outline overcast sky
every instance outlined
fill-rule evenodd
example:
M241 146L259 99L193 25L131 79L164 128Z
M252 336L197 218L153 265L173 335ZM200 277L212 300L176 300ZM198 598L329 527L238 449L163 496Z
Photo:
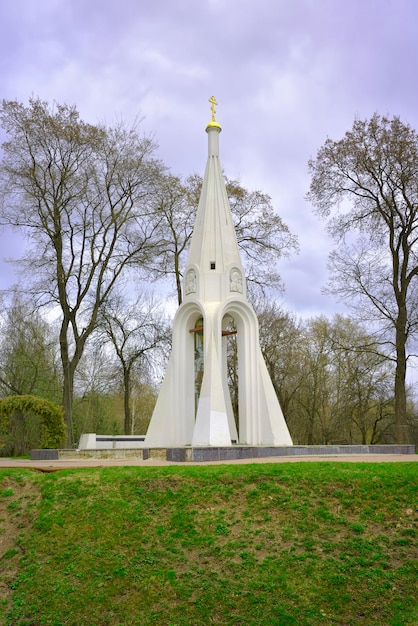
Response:
M222 126L221 161L227 177L237 177L248 190L258 189L270 195L277 211L299 239L301 252L280 265L286 289L282 302L299 316L330 315L339 308L335 301L320 292L327 279L327 256L332 243L305 197L310 185L307 164L328 137L339 140L357 117L366 118L375 113L396 115L418 129L418 2L411 0L0 0L0 98L17 99L26 103L31 95L76 105L83 119L90 122L143 119L142 126L145 133L153 133L160 147L159 155L175 174L203 173L207 154L206 124L210 119L209 96L214 95L218 100L217 119ZM16 246L9 234L0 234L1 258L14 254ZM0 289L13 282L12 269L0 260Z

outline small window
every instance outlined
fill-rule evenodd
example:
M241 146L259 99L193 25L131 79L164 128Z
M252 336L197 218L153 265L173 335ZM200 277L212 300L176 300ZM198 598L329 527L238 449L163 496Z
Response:
M216 269L216 264L215 262L211 262L210 265L210 269L212 270Z

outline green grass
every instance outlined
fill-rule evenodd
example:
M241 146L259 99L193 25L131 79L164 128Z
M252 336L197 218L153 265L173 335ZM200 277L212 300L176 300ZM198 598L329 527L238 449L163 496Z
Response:
M0 471L0 527L18 527L16 539L0 557L9 594L3 592L3 625L49 626L72 625L234 625L367 625L410 626L418 624L417 577L417 489L418 465L414 463L355 464L351 463L291 463L256 465L79 469L43 474L19 470Z

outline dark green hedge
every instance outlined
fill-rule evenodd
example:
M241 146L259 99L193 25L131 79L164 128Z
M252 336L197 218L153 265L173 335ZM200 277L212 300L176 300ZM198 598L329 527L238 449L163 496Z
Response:
M40 448L58 448L62 446L64 440L66 428L63 418L63 411L61 407L50 401L45 399L29 395L22 395L18 396L11 396L0 399L0 432L7 434L9 427L10 418L14 413L21 412L30 412L39 416L41 421L41 435Z

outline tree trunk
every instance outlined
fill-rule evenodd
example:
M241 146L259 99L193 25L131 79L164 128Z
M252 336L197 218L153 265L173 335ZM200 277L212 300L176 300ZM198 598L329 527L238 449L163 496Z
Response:
M130 399L131 394L130 385L130 368L124 368L124 435L132 435L132 418L130 406Z
M63 396L62 401L64 417L64 421L66 425L66 445L71 448L74 443L74 435L72 415L73 386L74 378L74 371L71 365L69 354L69 349L67 337L68 325L67 321L63 320L60 331L60 352L63 371Z
M67 446L72 447L75 442L75 437L72 412L74 385L74 378L76 369L83 353L86 339L88 335L86 334L82 337L77 338L73 356L70 358L68 338L67 337L69 322L65 317L61 324L60 335L60 348L61 360L63 371L63 400L62 400L64 416L64 420L67 429L66 438Z
M399 313L396 325L396 356L395 385L394 389L395 401L395 436L397 444L405 444L410 443L410 436L407 418L406 385L406 369L407 365L406 352L406 322L407 318L406 307L404 306L399 308Z
M179 307L182 303L182 291L181 278L179 260L179 256L177 252L174 257L175 271L176 286L178 301L178 302Z
M64 371L63 394L63 398L62 405L63 403L64 420L67 429L66 432L66 443L70 448L75 443L74 438L74 433L72 415L73 387L73 381L74 375L71 371L71 367L67 367Z
M312 412L312 415L308 410L308 428L306 440L307 445L313 445L314 443L314 412Z

